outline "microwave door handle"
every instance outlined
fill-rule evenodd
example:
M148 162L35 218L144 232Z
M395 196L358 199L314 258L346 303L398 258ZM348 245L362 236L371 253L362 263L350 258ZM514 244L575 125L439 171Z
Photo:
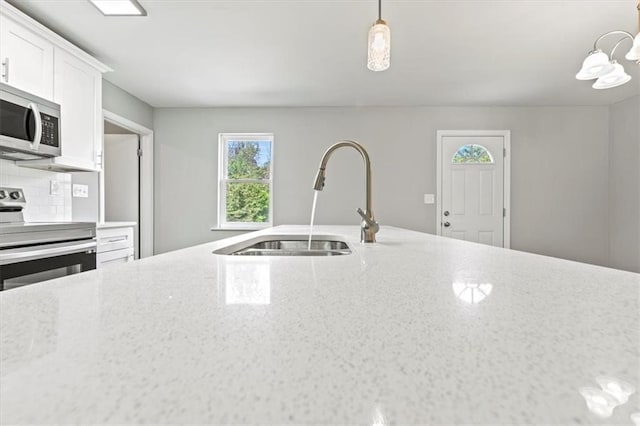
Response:
M33 140L31 144L31 150L38 150L40 144L42 133L42 119L40 115L39 109L37 104L33 103L29 103L28 108L32 110L34 115L35 123L35 132Z

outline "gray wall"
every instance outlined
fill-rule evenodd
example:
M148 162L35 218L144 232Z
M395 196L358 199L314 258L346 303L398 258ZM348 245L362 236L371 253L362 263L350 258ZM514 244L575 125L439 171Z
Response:
M150 129L153 129L153 107L104 79L102 81L103 109L110 111Z
M103 123L104 127L104 134L135 134L135 133L129 130L123 128L119 126L105 120Z
M610 106L610 141L609 164L609 245L610 267L640 272L640 140L640 95Z
M109 82L103 79L102 82L103 95L102 100L104 109L119 115L132 121L148 128L153 129L153 107L130 94ZM89 198L72 198L72 220L77 221L99 221L99 182L98 173L92 172L80 172L71 174L72 183L79 183L89 185Z
M352 108L265 108L155 109L155 252L159 253L227 236L227 232L209 231L217 223L217 134L223 132L271 132L275 133L274 154L274 224L308 224L313 194L311 186L322 152L338 139L354 139L363 143L369 151L373 169L374 212L381 225L393 225L435 234L435 205L423 205L423 193L436 193L436 129L509 129L512 133L512 248L598 264L608 263L608 152L609 126L608 107L550 107L518 108L394 107ZM334 154L327 170L326 188L319 196L316 224L358 224L355 208L364 204L362 161L354 150L343 150Z

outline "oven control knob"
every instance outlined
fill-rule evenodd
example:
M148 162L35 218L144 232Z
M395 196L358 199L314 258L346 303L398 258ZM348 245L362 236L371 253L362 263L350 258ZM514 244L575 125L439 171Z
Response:
M19 200L17 199L21 198L21 195L19 191L14 191L10 193L10 197L14 200Z
M5 190L0 190L0 200L2 200L6 198L7 194Z

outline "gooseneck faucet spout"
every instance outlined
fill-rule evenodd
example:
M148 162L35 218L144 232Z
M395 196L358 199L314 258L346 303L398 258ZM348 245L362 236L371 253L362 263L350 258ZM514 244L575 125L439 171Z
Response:
M376 242L375 235L379 229L379 225L375 220L372 207L371 174L371 169L370 160L367 152L363 146L356 141L348 140L342 140L329 147L322 157L317 175L314 182L314 190L318 191L322 191L324 187L325 175L326 166L330 157L335 150L342 147L351 147L358 151L363 158L365 171L365 188L366 204L364 213L359 207L357 211L362 218L361 227L361 242L370 243Z

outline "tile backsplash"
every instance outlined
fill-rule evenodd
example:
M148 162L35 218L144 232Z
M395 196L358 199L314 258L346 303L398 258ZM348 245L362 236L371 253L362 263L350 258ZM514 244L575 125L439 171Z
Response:
M15 166L13 161L0 159L0 186L23 188L27 203L24 212L25 221L72 221L71 175L67 173L61 173ZM56 195L50 195L51 181L56 181L58 188Z

